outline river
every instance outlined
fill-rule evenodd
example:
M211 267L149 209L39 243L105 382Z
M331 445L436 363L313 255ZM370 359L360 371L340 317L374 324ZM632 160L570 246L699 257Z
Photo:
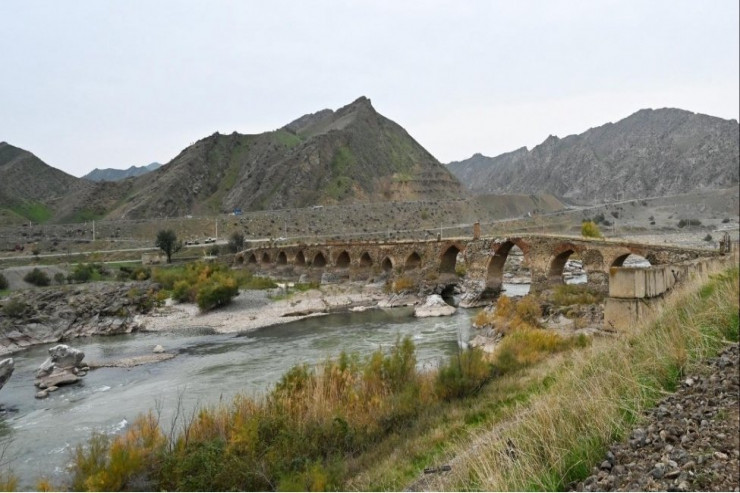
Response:
M342 313L312 318L235 335L216 334L207 329L177 330L108 337L95 337L73 340L69 344L85 352L85 361L104 361L151 353L153 347L158 344L179 356L168 361L131 368L102 368L90 371L79 384L61 388L42 401L35 399L34 373L47 356L48 345L36 346L14 355L15 373L0 392L0 401L5 409L0 419L0 443L6 447L4 460L11 460L9 466L21 479L21 488L33 490L35 479L44 476L51 478L54 484L61 484L72 449L96 431L113 434L121 430L139 414L160 405L165 422L172 416L179 398L185 409L230 399L238 392L254 395L262 394L291 367L300 363L316 364L345 350L365 355L379 348L387 348L399 337L410 336L416 345L419 367L433 367L467 344L470 337L470 320L474 310L460 310L452 317L415 319L411 307L387 310L375 309L357 313Z

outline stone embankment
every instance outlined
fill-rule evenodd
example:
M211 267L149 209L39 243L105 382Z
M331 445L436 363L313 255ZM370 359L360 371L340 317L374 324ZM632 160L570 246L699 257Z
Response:
M740 388L740 355L738 344L733 344L702 366L702 370L683 378L676 393L665 398L645 416L645 421L632 431L626 441L612 445L603 462L583 481L570 486L577 491L738 491L740 487L740 414L738 409Z
M129 333L140 329L140 325L135 321L134 316L148 311L151 307L151 296L147 293L156 287L155 283L145 282L109 283L105 282L25 290L3 300L0 309L0 354L8 354L35 344L57 342L77 337L95 335L107 335Z

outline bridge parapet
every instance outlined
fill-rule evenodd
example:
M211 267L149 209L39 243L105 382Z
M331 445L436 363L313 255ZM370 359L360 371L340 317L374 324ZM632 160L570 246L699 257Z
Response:
M738 251L729 254L715 255L703 258L695 258L669 265L663 265L639 269L635 268L611 267L609 278L609 297L605 300L604 315L604 325L605 329L625 330L634 325L640 320L654 316L663 309L666 301L679 285L683 285L691 281L706 282L711 274L738 265Z

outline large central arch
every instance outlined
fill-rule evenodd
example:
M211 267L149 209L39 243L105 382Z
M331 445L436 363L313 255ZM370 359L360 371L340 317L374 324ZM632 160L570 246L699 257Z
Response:
M491 258L488 264L486 282L487 287L491 288L500 289L503 283L504 267L510 250L517 244L509 240L508 240L497 248L494 254Z
M447 273L454 274L456 270L457 257L461 250L455 245L450 245L444 252L441 257L440 265L439 269L440 273Z

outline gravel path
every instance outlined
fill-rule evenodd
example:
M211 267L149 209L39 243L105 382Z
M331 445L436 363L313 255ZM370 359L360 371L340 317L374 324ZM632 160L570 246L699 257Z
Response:
M646 421L633 430L626 441L614 444L599 467L595 467L591 475L584 481L571 485L572 490L581 491L740 491L740 415L738 409L738 399L740 391L740 353L736 343L721 352L719 356L708 361L697 373L682 380L677 392L667 397L647 413Z

